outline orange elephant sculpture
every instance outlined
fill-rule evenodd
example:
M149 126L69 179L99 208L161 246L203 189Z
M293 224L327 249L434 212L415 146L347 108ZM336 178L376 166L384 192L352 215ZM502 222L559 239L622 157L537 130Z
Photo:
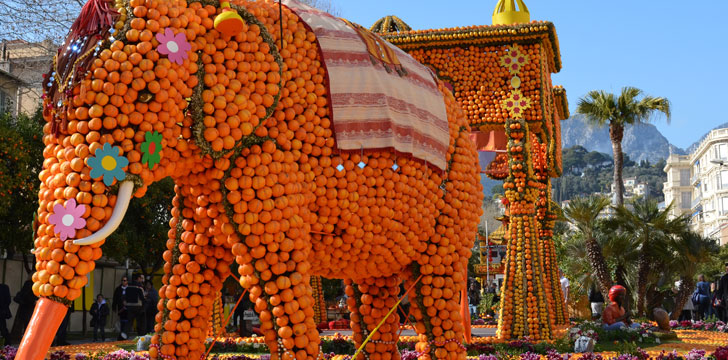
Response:
M482 191L476 152L469 138L470 128L452 94L440 84L442 102L447 110L449 142L444 170L389 149L338 150L331 118L327 79L315 35L290 8L269 1L234 1L233 4L185 0L89 0L44 80L44 169L41 171L33 291L41 298L19 349L18 359L43 359L70 302L79 296L101 255L102 245L123 219L131 197L143 197L149 184L169 176L176 182L151 358L201 359L215 293L230 274L235 261L241 286L248 290L273 359L316 359L320 354L320 340L313 318L313 301L309 281L311 275L345 279L354 339L358 347L396 303L403 280L408 286L419 280L410 296L423 358L465 359L459 295L466 285L466 267L481 212ZM373 336L363 353L370 359L396 360L399 319L395 312ZM243 22L225 28L232 36L215 29L216 19Z

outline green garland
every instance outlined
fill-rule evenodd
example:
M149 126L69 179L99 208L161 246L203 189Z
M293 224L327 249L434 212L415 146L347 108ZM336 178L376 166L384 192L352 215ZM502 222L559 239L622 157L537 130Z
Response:
M185 219L183 215L184 205L184 198L181 194L176 194L179 198L180 205L178 206L179 212L178 221L175 227L175 242L173 247L172 252L171 268L178 264L180 254L179 245L182 240L181 239L182 234L184 231L182 224L183 220ZM164 325L169 319L170 309L169 311L165 305L162 310L162 319L161 324L163 324L159 331L156 332L161 346L161 341L162 335L164 331Z

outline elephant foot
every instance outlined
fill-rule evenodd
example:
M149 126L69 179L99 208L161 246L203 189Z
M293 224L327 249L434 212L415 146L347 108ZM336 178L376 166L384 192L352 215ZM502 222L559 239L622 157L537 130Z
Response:
M346 280L346 293L349 297L348 306L351 313L351 326L354 333L353 337L356 347L359 348L367 337L374 332L362 351L365 359L374 360L397 360L401 358L397 346L399 335L399 328L400 318L396 310L387 316L389 312L396 304L399 296L401 279L396 275L388 277L369 278L356 284L350 280ZM382 321L386 316L386 320L382 324Z

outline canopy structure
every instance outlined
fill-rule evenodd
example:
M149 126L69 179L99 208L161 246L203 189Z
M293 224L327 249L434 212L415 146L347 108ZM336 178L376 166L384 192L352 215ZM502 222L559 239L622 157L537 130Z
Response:
M504 180L508 224L502 229L502 237L508 246L503 271L505 276L501 299L498 335L502 338L518 338L547 339L552 337L553 328L568 322L560 286L552 235L557 210L551 199L550 178L560 176L562 171L560 121L569 117L568 105L565 90L552 85L551 74L560 71L562 66L558 40L554 25L545 21L527 22L530 15L522 0L500 0L494 14L494 23L503 25L472 26L432 30L386 31L379 33L386 40L396 45L433 70L451 89L455 98L462 106L480 149L498 155L481 157L493 162L480 165L483 173L492 178Z

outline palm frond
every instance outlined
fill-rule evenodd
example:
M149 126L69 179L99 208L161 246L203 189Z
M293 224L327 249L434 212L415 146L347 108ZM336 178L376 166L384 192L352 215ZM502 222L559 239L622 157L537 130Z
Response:
M592 124L601 127L611 122L614 118L616 108L613 94L595 90L589 92L586 96L579 99L577 105L577 113L585 115L587 120Z
M563 209L564 216L570 223L579 229L582 233L591 234L592 230L596 225L596 221L601 212L608 207L610 202L607 198L600 196L591 196L587 197L579 197L571 200L569 204Z
M669 100L663 97L659 97L645 96L636 104L637 112L641 117L641 122L645 122L650 120L651 116L655 111L660 112L664 114L666 118L666 122L669 124L671 117L671 104Z

